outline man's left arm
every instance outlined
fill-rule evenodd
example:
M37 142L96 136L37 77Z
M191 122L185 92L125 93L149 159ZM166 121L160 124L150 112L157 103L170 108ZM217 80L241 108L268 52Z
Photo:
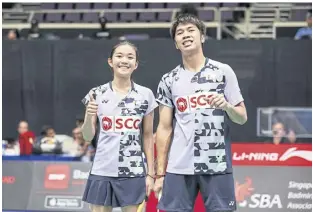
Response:
M242 125L246 123L247 119L247 115L246 108L244 102L240 102L240 103L234 106L229 103L228 103L226 108L225 109L226 112L232 121L238 124Z
M226 81L225 80L224 96L223 94L219 94L213 95L210 99L211 104L215 106L217 108L225 110L231 120L236 123L242 125L247 122L247 114L246 109L242 95L240 89L237 78L233 70L230 66L225 64L224 68Z
M224 92L227 103L225 108L224 109L228 115L231 120L236 123L242 125L247 122L247 113L243 98L240 89L238 81L235 73L232 68L228 65L225 65L225 71L226 81L225 88Z

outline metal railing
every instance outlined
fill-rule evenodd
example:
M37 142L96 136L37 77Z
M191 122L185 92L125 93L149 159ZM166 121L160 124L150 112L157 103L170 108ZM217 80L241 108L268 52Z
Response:
M17 9L17 10L13 9L7 10L9 9L3 9L2 12L3 15L13 13L23 13L29 15L28 22L33 18L35 14L50 13L97 13L100 15L104 15L108 13L139 13L162 12L172 12L174 17L179 10L179 8L147 8L145 9L57 9L41 10L37 10L25 11ZM259 11L271 11L275 12L276 20L279 20L281 13L289 9L284 8L257 8L235 7L224 7L220 8L212 7L198 7L197 10L202 11L202 10L207 11L212 11L214 14L214 21L221 21L221 13L228 11L244 11L246 14L246 18L248 12ZM313 8L309 6L295 6L290 9L293 10L308 10Z
M206 27L213 27L217 29L217 39L221 39L222 28L229 26L237 27L244 30L242 37L249 38L251 33L250 29L253 25L251 22L251 13L255 11L273 11L275 14L275 20L279 22L279 18L281 14L281 12L286 11L286 8L256 8L234 7L224 7L220 8L212 7L199 7L197 11L209 11L213 12L214 16L214 21L205 22ZM28 23L3 23L2 26L3 29L7 29L18 28L16 29L31 28L29 23L33 18L35 14L50 13L97 13L101 16L110 13L133 13L168 12L172 12L172 20L175 18L176 14L179 10L179 8L163 8L159 9L153 8L149 8L145 9L75 9L65 10L61 9L45 10L34 10L30 11L14 10L2 10L3 15L11 13L19 13L28 14ZM115 23L108 23L107 26L109 28L148 28L146 27L155 28L166 28L170 27L170 23L166 22L155 22L157 23L151 22L148 23L144 22L138 22L128 23L119 22ZM100 27L98 23L42 23L38 25L41 28L61 28L65 29L83 28L87 28L91 29ZM243 11L245 15L244 16L243 22L239 23L232 22L228 23L222 21L222 17L223 13L229 11ZM308 6L293 6L289 11L298 10L308 10L313 8ZM273 34L275 34L275 22L273 22ZM304 24L305 16L303 21L298 23ZM258 23L258 26L262 26L262 23ZM285 22L287 26L289 22Z

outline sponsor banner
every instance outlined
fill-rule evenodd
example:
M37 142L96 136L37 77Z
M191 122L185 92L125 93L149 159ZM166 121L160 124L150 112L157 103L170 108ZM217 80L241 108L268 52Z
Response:
M88 179L91 163L73 162L33 162L3 161L3 208L7 210L52 211L77 211L75 212L90 211L89 206L81 200L82 195L84 191L86 180ZM234 181L238 212L267 212L312 211L312 167L298 166L298 163L293 162L297 166L271 166L276 163L272 161L270 166L262 166L248 165L246 160L244 166L234 165ZM147 206L149 212L156 212L156 208L157 200L150 197ZM200 195L196 200L195 211L200 212L204 212L203 202ZM285 146L283 151L279 155L279 159L291 148L296 148L300 151L307 151L301 144L302 148L296 146ZM288 160L293 160L294 156L289 158L284 162L289 163ZM113 211L121 211L119 207ZM253 164L260 161L252 161ZM236 152L236 147L232 149ZM266 152L270 151L266 148Z
M279 211L288 212L300 211L307 212L312 211L312 169L308 167L279 167L279 168L270 166L266 167L256 167L244 166L240 167L236 166L234 170L235 187L235 191L237 202L237 207L239 212L281 212Z
M32 186L33 167L33 163L29 162L3 161L2 164L2 198L3 208L7 209L24 210L27 208L29 193L31 192Z
M263 144L232 144L232 157L233 165L242 165L265 166L312 166L312 144L299 144L291 145L283 144L279 145L269 144Z
M29 203L27 208L28 210L49 211L89 211L89 206L81 200L85 185L86 181L88 178L91 165L90 163L74 162L69 163L67 162L50 163L46 162L34 162L34 170L33 187L31 191L30 196Z

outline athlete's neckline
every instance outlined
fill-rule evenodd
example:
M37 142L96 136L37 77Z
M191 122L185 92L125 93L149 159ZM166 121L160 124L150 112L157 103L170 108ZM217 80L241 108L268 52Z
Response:
M130 91L136 91L134 82L131 80L131 87ZM114 91L112 84L112 81L110 81L109 84L109 86L111 90L111 91L115 92Z
M204 71L207 64L208 64L209 60L209 58L205 57L205 63L203 67L201 68L199 72L192 72L194 73L198 73ZM191 72L193 71L189 71L187 68L186 70L182 62L181 64L180 64L180 65L183 70L190 72Z

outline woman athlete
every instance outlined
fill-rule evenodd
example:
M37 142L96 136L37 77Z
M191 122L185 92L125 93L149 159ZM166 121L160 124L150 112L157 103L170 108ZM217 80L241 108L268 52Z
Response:
M151 90L135 83L131 80L131 75L138 66L138 51L135 45L128 42L122 42L115 46L112 50L108 63L113 71L113 80L107 83L94 88L84 97L83 102L86 106L85 120L82 129L83 135L85 139L91 141L96 135L97 141L96 152L89 176L83 196L83 201L90 203L91 212L110 212L115 207L121 207L124 212L136 212L139 204L148 196L153 188L154 178L155 173L154 169L153 126L154 110L157 106L154 95ZM145 168L143 159L142 148L147 160L147 171ZM143 149L142 144L141 140L143 140Z

